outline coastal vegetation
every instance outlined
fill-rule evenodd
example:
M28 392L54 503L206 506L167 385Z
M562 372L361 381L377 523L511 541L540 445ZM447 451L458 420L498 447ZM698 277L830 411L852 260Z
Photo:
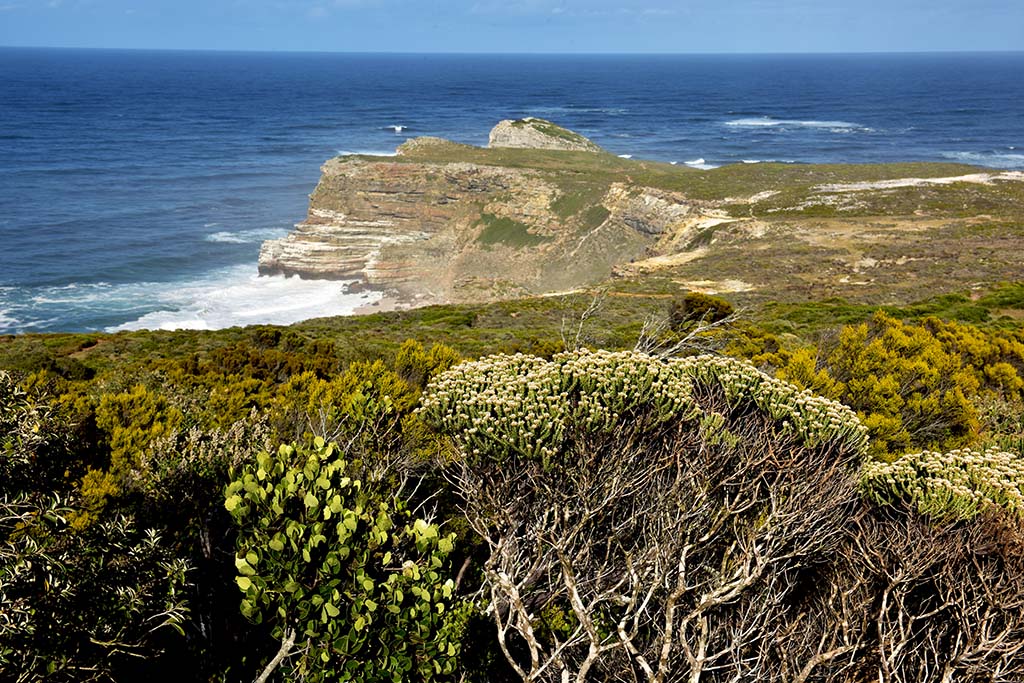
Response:
M737 315L733 302L696 292L579 294L311 321L287 328L19 336L0 339L3 439L0 668L14 680L131 680L160 671L191 680L581 680L690 678L825 681L1019 680L1024 670L1024 568L1019 566L1024 514L1024 332L1013 313L1024 308L1021 286L1006 284L974 296L953 295L881 309L838 301L774 305Z

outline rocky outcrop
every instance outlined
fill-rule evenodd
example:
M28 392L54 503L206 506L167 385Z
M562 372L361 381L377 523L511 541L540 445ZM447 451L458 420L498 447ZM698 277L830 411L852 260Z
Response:
M488 147L493 148L518 148L598 152L604 151L587 138L575 132L561 127L547 120L531 117L522 119L501 121L490 131Z
M294 274L311 278L353 279L390 291L405 303L472 302L570 289L604 280L619 265L655 256L661 244L686 243L683 236L707 211L677 192L638 187L602 170L591 175L580 173L577 156L567 156L566 170L499 164L489 151L430 138L404 143L396 157L345 156L327 161L312 196L308 216L286 238L264 242L259 258L261 274ZM625 163L604 153L595 160Z

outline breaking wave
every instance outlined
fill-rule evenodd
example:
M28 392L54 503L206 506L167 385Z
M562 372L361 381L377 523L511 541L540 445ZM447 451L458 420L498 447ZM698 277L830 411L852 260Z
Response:
M115 331L143 329L213 329L256 324L289 324L316 317L350 315L359 307L371 305L383 296L378 292L349 292L350 281L306 280L298 277L258 276L251 264L221 269L187 281L120 283L73 283L66 285L42 287L11 287L0 291L0 332L11 333L45 330L58 321L66 328Z
M709 170L713 169L718 168L718 165L708 164L704 158L699 158L697 159L683 162L686 166L697 169L704 170Z
M257 243L272 239L277 239L283 237L287 234L287 229L277 228L266 228L264 229L255 229L235 231L219 231L208 235L203 239L208 242L236 244Z
M797 128L821 130L837 133L874 132L872 128L856 123L841 121L815 120L776 119L769 117L751 117L726 121L724 125L735 128L764 128L785 130Z
M942 152L941 157L965 163L1003 169L1024 169L1024 154L1012 151L1008 152L995 151L985 152ZM1015 150L1015 147L1008 147L1007 150Z

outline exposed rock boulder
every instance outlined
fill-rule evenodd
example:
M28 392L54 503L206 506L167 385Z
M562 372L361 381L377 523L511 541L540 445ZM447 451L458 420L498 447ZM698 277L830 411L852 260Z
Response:
M489 137L489 148L519 148L573 151L602 152L600 147L582 135L540 118L529 117L524 119L500 121L491 131Z

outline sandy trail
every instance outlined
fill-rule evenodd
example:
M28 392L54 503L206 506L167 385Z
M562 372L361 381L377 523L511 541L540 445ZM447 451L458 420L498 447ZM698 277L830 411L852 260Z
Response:
M848 192L891 189L932 185L948 185L961 182L990 185L997 181L1024 181L1024 172L1016 171L1008 171L999 173L981 173L950 177L928 178L905 178L880 181L839 184L826 184L813 187L816 192Z

